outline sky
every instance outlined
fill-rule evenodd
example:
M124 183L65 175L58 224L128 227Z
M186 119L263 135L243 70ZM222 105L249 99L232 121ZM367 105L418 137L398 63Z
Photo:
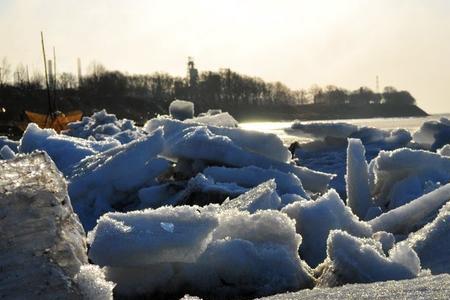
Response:
M42 70L40 31L44 30L47 52L51 54L52 46L57 50L57 70L76 73L76 59L80 56L85 73L87 65L94 60L101 63L111 70L142 74L159 71L181 76L186 74L187 57L193 57L198 69L215 71L221 68L228 68L246 75L259 77L267 81L280 81L293 89L308 88L314 84L325 86L330 84L350 89L367 86L375 90L378 75L380 87L391 86L409 91L417 100L419 106L429 113L450 113L450 1L446 0L246 0L161 0L0 0L0 59L6 57L13 66L21 62L32 70Z

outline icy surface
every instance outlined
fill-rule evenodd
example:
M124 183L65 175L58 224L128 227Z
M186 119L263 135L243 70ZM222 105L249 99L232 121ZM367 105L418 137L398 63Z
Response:
M189 101L179 100L175 100L170 103L169 107L169 111L170 115L174 118L182 121L186 119L193 118L194 114L194 105L193 103Z
M12 150L15 152L19 151L18 150L19 142L11 140L8 137L4 136L0 136L0 148L1 148L6 145L7 146Z
M276 191L276 185L275 180L272 179L261 184L242 195L238 197L233 199L229 199L225 200L221 206L222 209L232 209L245 210L251 213L253 213L259 210L274 209L278 209L281 204L281 200Z
M166 138L166 142L164 151L164 155L170 158L182 158L192 160L202 160L226 166L237 167L256 166L265 169L275 169L282 172L288 173L292 173L299 177L305 189L316 192L322 192L326 190L329 182L333 177L333 175L314 171L307 168L297 166L273 160L253 152L244 150L231 139L226 136L213 134L207 127L194 127L187 128L178 134Z
M79 298L81 291L79 286L74 283L73 278L78 273L80 266L87 263L86 247L83 229L72 209L67 193L65 181L49 157L44 153L34 153L34 154L0 162L0 271L0 298L9 299L62 299Z
M334 229L339 229L344 230L354 235L362 237L369 237L372 233L370 226L365 223L360 221L343 202L334 190L331 190L315 201L302 201L291 203L281 210L296 221L296 231L302 236L303 240L299 250L300 255L311 267L315 267L323 261L326 257L326 242L330 231Z
M440 148L446 144L450 144L450 120L444 117L437 121L430 121L424 122L420 128L413 135L413 140L417 143L427 148L434 150Z
M83 299L90 300L106 300L113 299L113 289L115 284L109 281L106 281L104 272L96 265L82 265L79 272L74 276L74 282L79 286L82 292Z
M115 148L86 158L74 167L70 176L69 193L73 202L74 207L86 229L92 229L95 225L97 218L106 212L114 210L114 206L123 206L136 199L138 190L146 186L155 184L155 178L167 171L170 166L169 161L156 157L162 150L163 145L162 132L159 130L143 138Z
M124 267L135 267L167 262L194 262L205 249L211 239L212 231L218 224L217 217L207 212L200 213L195 207L179 206L174 208L170 207L162 207L155 210L151 209L126 213L109 213L104 215L99 219L98 224L93 231L89 233L89 241L91 245L89 256L92 261L101 266Z
M81 121L69 123L67 130L63 131L64 134L85 139L91 139L100 141L105 140L110 140L112 139L124 144L143 136L144 134L142 130L135 126L134 121L126 119L119 120L115 115L107 113L105 109L95 113L90 117L84 117Z
M359 139L348 139L347 158L347 173L346 177L347 187L347 204L351 209L353 213L361 219L364 219L370 206L373 206L369 189L369 183L368 166L365 157L365 149L362 143Z
M4 145L0 150L0 158L4 159L5 160L11 159L15 157L16 155L16 154L8 145Z
M387 212L368 222L372 227L374 231L384 231L396 234L407 234L418 229L426 223L430 217L432 217L446 202L450 201L450 182L448 184L420 197L407 204Z
M220 113L211 115L199 116L195 118L184 120L187 122L201 123L201 124L217 126L222 127L238 127L238 123L229 113L225 112L224 113Z
M443 156L450 156L450 144L448 144L446 145L441 148L437 150L437 153Z
M192 127L207 126L208 130L215 135L226 137L232 140L233 143L245 150L259 154L277 161L284 162L290 160L291 154L287 148L283 144L282 140L277 136L273 134L247 130L236 128L220 127L191 122L182 122L164 117L160 117L149 120L144 126L144 130L147 132L151 132L159 127L163 127L165 139L169 139L176 135L180 136L185 129Z
M297 121L292 124L291 129L288 130L288 133L293 134L299 134L295 131L300 131L300 134L305 135L308 135L312 137L324 138L327 137L342 138L346 138L358 130L358 126L350 124L341 122L342 123L322 122L306 123Z
M90 256L92 260L106 265L105 271L107 279L118 284L115 289L119 296L134 297L149 297L153 295L179 297L187 293L212 298L231 298L247 296L261 296L283 291L312 287L313 281L310 268L300 260L297 251L301 238L295 231L294 222L284 214L277 211L261 211L251 214L245 211L223 210L215 206L202 208L182 206L174 208L168 207L124 214L112 213L103 216L95 230L89 234L91 245Z
M450 157L446 157L432 152L420 150L413 150L406 148L402 148L394 151L381 151L377 157L370 162L370 178L372 185L372 194L377 205L382 206L388 206L390 209L398 207L411 201L412 200L421 196L427 192L427 186L431 183L446 183L450 181Z
M304 190L301 182L296 175L289 173L285 173L272 169L264 169L253 166L238 168L214 167L209 167L203 170L203 173L207 176L212 178L218 182L234 182L241 186L251 188L270 179L275 179L277 187L277 191L279 195L288 194L296 194L306 199L310 199Z
M331 288L316 288L312 290L304 290L293 293L278 294L264 299L291 300L321 300L352 299L356 300L365 299L383 300L400 299L430 299L443 300L447 299L450 292L450 275L446 274L444 275L419 277L414 279L395 281L389 281L366 284L349 284L341 287Z
M348 283L367 283L380 281L410 279L418 276L420 269L420 261L416 253L408 246L404 244L400 244L391 249L388 257L382 252L382 244L372 239L366 239L354 237L343 231L338 230L330 232L327 242L327 261L325 265L329 264L326 268L324 272L318 280L318 286L331 286L340 285Z
M430 269L433 274L444 273L450 273L450 202L448 202L440 211L439 215L434 220L418 231L411 234L405 242L412 247L416 251L420 258L421 264L423 268Z
M301 242L301 237L295 233L294 222L285 215L276 211L262 211L252 214L244 212L231 211L221 213L218 229L214 233L214 239L195 265L186 269L184 275L192 288L193 294L204 295L215 298L235 298L239 296L259 296L271 294L285 290L293 290L312 287L313 281L309 269L299 258L297 252L298 247Z
M72 166L88 156L117 147L120 143L114 140L106 141L96 141L89 140L57 134L53 129L41 129L35 123L30 123L24 133L20 142L19 148L19 152L24 153L30 153L35 150L45 150L55 163L60 171L61 170L66 176Z

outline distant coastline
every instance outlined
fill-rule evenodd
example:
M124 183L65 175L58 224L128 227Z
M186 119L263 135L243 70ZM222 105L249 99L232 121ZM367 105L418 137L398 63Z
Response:
M343 119L351 119L401 117L424 117L430 115L416 105L409 105L405 104L401 105L385 104L354 105L346 104L336 105L322 104L307 104L309 105L285 106L275 106L264 108L259 108L254 110L248 109L233 110L229 112L240 122L259 121L278 121L305 120L320 120Z

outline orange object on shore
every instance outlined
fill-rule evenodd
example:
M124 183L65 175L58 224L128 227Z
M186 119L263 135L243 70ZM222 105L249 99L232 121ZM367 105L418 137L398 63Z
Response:
M83 114L81 111L72 111L66 114L61 112L57 112L50 114L43 114L27 111L24 112L30 121L36 123L39 127L44 128L50 128L54 129L58 133L62 130L67 129L67 124L71 122L79 121Z

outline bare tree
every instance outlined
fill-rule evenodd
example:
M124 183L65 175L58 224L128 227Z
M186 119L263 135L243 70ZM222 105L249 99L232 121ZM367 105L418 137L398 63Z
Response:
M11 66L6 57L4 57L1 62L0 67L0 85L2 85L6 84L9 80L10 75L11 71Z

